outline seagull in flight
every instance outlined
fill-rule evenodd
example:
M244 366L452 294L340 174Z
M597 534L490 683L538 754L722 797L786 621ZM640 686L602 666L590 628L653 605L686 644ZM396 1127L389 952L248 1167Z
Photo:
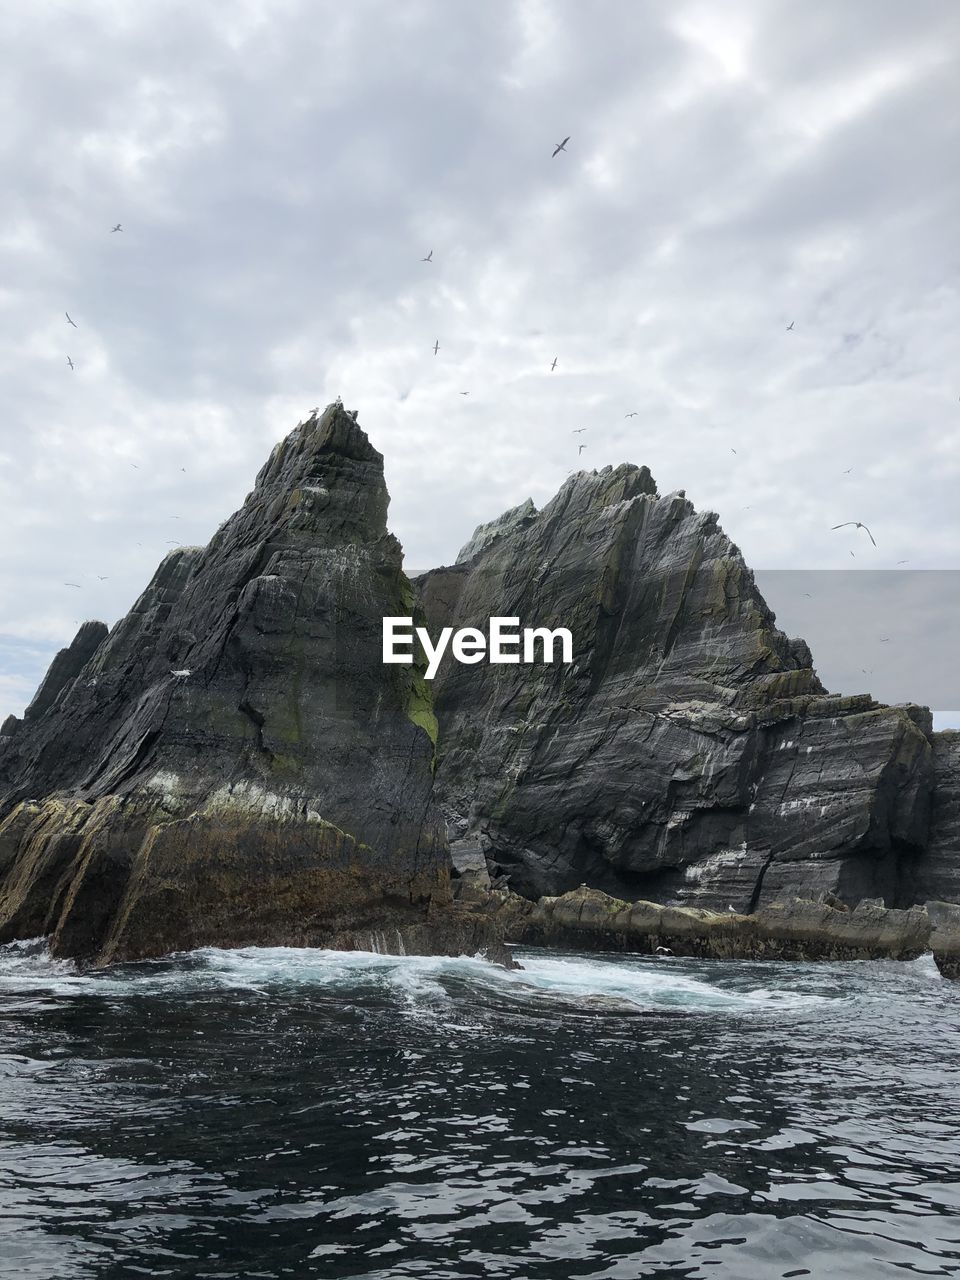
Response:
M896 562L898 565L903 564L909 563L909 561L907 560L901 560Z
M583 451L586 447L586 445L581 443L578 447L578 457Z
M635 416L638 416L638 411L631 411L625 415L625 420Z
M72 582L65 582L64 585L65 585L79 589L82 589L80 585Z
M121 232L123 230L121 224L117 223L112 229L111 233Z
M108 576L97 575L98 579L98 580L103 581L108 580Z
M68 355L67 360L68 364L71 370L74 370L75 368L74 364L71 358Z
M432 248L425 257L420 260L426 263L432 262L433 254Z
M70 325L76 328L78 327L69 315L69 313L65 312L66 319Z
M576 434L584 433L588 429L584 428L580 428L578 429L573 429L571 433Z
M791 322L786 328L787 332L793 330L795 323L795 321L791 321Z
M561 152L566 150L566 146L570 139L570 134L560 143L556 144L555 148L552 154L552 158Z
M871 532L867 526L861 522L857 521L848 521L831 527L834 530L844 527L853 526L859 529L863 529L868 535L875 548L877 545Z
M461 391L458 393L462 396L467 396L471 393L468 391Z
M731 447L731 452L735 454L736 455L737 454L737 450L736 449Z
M844 470L843 474L847 475L851 473L853 468L849 468Z
M439 340L437 339L434 346L433 351L435 355L438 353L439 345Z
M557 363L557 357L554 357L553 361L550 367L551 371L554 371L556 367Z

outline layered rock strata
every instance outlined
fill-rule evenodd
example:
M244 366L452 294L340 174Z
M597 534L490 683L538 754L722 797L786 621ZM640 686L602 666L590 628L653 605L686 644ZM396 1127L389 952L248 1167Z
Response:
M699 908L671 907L644 901L629 902L583 887L561 896L541 899L529 915L513 924L513 934L527 943L567 948L723 959L831 960L836 961L878 959L911 960L931 951L945 976L960 977L960 906L934 902L905 909L885 909L879 902L864 900L852 911L839 903L796 899L764 906L748 916Z
M282 944L358 945L375 937L386 950L473 950L497 943L481 919L451 902L449 858L442 819L432 797L436 725L421 668L381 664L381 618L413 607L400 546L386 530L387 496L381 458L351 415L337 405L303 423L274 449L245 502L204 548L178 549L165 558L141 598L108 635L100 623L85 624L71 647L58 656L23 720L0 738L0 941L48 934L54 953L100 962L149 956L202 945Z
M489 616L518 617L521 624L572 630L575 664L461 666L446 657L434 684L441 739L437 786L455 851L482 852L492 876L508 875L511 887L530 898L560 894L583 882L614 894L747 912L786 896L882 897L893 906L912 894L915 865L927 844L935 769L931 714L918 706L881 707L868 696L830 696L820 684L806 643L781 634L736 546L719 528L715 513L697 513L682 492L660 497L648 469L625 465L574 476L538 514L529 502L478 530L455 566L425 573L415 584L433 633L443 626L486 628Z

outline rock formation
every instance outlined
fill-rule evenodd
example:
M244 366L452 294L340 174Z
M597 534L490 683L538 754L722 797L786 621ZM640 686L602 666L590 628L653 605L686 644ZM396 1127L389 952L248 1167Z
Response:
M382 458L340 403L303 423L274 449L251 494L206 547L172 551L130 613L111 630L89 622L57 657L22 719L9 716L0 729L0 941L47 934L56 953L102 962L206 945L303 944L418 951L495 949L505 931L550 942L608 936L617 947L654 938L706 938L697 954L793 954L807 929L810 955L908 954L935 939L945 970L960 970L960 857L960 734L933 734L929 711L826 692L805 643L780 633L741 556L710 513L697 513L681 492L661 497L647 469L628 465L575 475L539 513L530 500L478 529L455 563L407 582L397 541L387 532ZM573 632L574 664L460 665L448 654L431 689L421 667L382 664L381 618L412 613L436 636L441 626L486 628L491 615ZM847 917L841 908L875 900Z
M912 960L929 951L946 977L960 977L960 906L936 902L904 909L886 909L876 900L863 900L852 911L836 900L830 903L795 899L762 907L750 915L668 906L645 901L626 902L583 886L561 897L541 899L529 914L516 920L515 930L527 943L581 949L726 959L830 960L881 959Z
M277 444L245 502L205 547L172 551L140 598L108 635L101 623L84 624L70 648L59 654L24 717L0 736L0 941L49 934L55 953L103 962L204 945L305 944L472 951L488 942L483 919L451 906L449 861L443 825L431 795L436 729L428 691L419 668L381 665L381 617L410 610L412 598L399 544L386 530L387 495L380 456L343 406L333 406Z
M437 787L457 859L484 854L492 875L508 874L511 887L530 898L565 893L583 882L623 898L645 898L747 912L779 899L832 893L848 902L880 896L893 906L914 900L920 856L928 843L936 741L928 710L916 706L881 707L868 696L830 696L817 678L807 644L781 634L738 550L718 527L716 514L696 512L681 492L661 497L647 469L624 465L574 476L539 514L528 503L478 530L455 566L425 573L415 584L433 634L443 625L482 627L491 615L518 617L522 626L569 627L574 637L574 665L461 665L446 658L433 685L441 738ZM956 830L960 801L944 809L943 861L949 861L947 833ZM937 749L945 773L958 778L956 756ZM928 876L924 896L942 896Z

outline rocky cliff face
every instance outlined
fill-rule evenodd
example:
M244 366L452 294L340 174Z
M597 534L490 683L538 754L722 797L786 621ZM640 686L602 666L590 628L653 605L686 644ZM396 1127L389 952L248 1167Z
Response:
M490 948L525 915L524 903L489 889L504 882L533 900L590 885L624 903L640 899L720 912L756 913L788 899L883 900L890 909L938 898L960 903L960 734L933 734L927 710L826 693L805 644L782 635L737 550L711 513L697 513L681 492L661 497L647 469L627 465L572 477L539 513L530 501L479 528L455 564L407 582L397 541L387 531L382 458L339 404L302 424L274 450L247 499L206 547L171 552L129 614L112 629L88 622L56 660L22 719L9 716L0 729L0 941L46 934L57 953L108 962L198 946L284 943L450 951ZM574 664L460 665L447 655L431 690L419 668L381 663L381 619L419 609L435 637L442 626L486 628L491 615L573 632ZM829 945L854 946L848 921ZM937 907L920 930L947 929ZM960 943L940 946L956 971ZM560 928L550 908L535 927ZM728 940L732 923L710 933ZM454 898L451 865L461 873Z
M917 861L928 840L934 757L929 713L920 707L880 707L868 697L831 696L817 678L807 646L780 633L737 549L719 528L716 514L696 512L681 492L661 497L647 469L626 465L574 476L539 514L528 504L478 530L455 566L424 574L416 584L432 633L444 625L485 627L490 615L519 617L521 625L568 627L574 638L574 665L458 665L447 657L433 685L442 741L437 786L457 856L467 863L481 850L494 875L507 873L512 887L531 898L563 893L584 882L618 896L749 911L779 898L831 893L847 901L880 896L894 906L913 893Z
M483 943L481 924L451 915L447 844L432 793L436 725L420 670L381 664L381 618L408 611L413 595L401 568L401 547L386 530L387 503L381 458L350 414L336 406L302 424L274 450L247 499L205 548L177 550L165 558L143 595L108 635L101 623L85 624L71 647L59 655L26 714L0 738L0 940L47 934L57 953L107 961L209 944L300 943L351 945L374 931L393 950L411 936L419 950L473 948Z

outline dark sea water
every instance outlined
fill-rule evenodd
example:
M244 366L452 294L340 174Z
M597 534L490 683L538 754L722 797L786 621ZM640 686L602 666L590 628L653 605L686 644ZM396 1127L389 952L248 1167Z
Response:
M0 1275L32 1280L131 1277L544 1278L720 1277L741 1280L812 1276L833 1280L960 1275L960 989L941 980L931 961L821 965L723 963L520 952L524 973L507 974L479 960L420 959L296 950L209 951L82 976L30 943L0 949Z

